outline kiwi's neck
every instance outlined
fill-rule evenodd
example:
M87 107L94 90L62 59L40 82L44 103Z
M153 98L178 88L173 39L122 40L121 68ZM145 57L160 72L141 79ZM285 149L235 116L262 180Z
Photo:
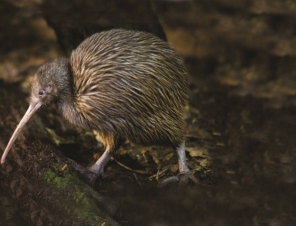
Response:
M83 116L79 111L78 113L76 106L75 107L76 100L74 87L73 82L73 77L71 68L70 63L68 59L63 58L62 60L64 61L62 65L64 73L60 74L59 78L57 78L58 83L58 87L60 95L58 98L58 106L60 111L64 118L72 124L88 129L87 123Z
M86 121L81 113L78 112L75 106L75 100L70 101L62 99L58 102L60 112L67 121L74 125L79 126L86 129L90 129L89 128Z

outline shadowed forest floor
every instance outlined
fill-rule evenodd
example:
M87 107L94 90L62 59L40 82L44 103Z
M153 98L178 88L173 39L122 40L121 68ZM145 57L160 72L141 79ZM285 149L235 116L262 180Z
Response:
M189 166L200 179L200 186L191 185L180 187L174 184L159 188L157 180L177 173L177 158L173 150L159 147L139 147L127 142L114 156L115 160L108 163L105 177L95 188L102 194L115 200L119 206L114 218L122 225L252 225L296 225L296 219L296 168L294 162L296 158L296 86L295 61L296 51L294 5L288 5L288 1L261 1L261 5L253 1L218 1L212 0L205 3L201 1L172 2L160 1L153 1L153 7L163 27L169 42L183 58L190 75L190 103L187 110L186 148ZM47 60L63 55L57 42L54 31L49 27L35 8L38 1L27 3L20 1L13 1L0 7L3 17L0 23L0 40L1 44L0 59L0 71L1 87L9 87L11 91L29 95L31 79L38 67ZM38 115L48 132L48 141L54 144L64 155L88 166L102 153L103 147L96 140L92 133L74 129L63 122L52 105L46 110L40 110ZM19 211L17 201L0 185L0 217L8 225L28 225ZM0 138L0 149L4 148L8 140ZM133 169L129 171L120 166L117 161ZM0 122L6 120L0 113ZM148 172L140 175L136 170Z

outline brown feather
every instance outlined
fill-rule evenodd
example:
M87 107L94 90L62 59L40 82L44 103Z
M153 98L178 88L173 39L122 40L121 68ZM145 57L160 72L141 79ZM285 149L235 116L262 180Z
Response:
M144 145L169 145L178 146L184 139L185 114L184 108L187 103L188 95L188 79L187 72L175 51L165 42L148 33L115 29L113 30L94 34L79 45L73 52L70 59L72 69L75 110L83 122L84 127L97 130L102 138L111 136L127 138L132 142Z

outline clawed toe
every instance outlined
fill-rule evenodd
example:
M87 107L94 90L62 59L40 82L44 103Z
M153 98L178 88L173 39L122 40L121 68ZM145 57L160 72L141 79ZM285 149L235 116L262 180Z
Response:
M169 184L177 182L180 184L178 185L184 185L191 181L195 184L198 184L199 182L198 178L196 178L192 172L186 172L188 173L184 173L177 175L179 176L172 176L165 179L160 182L159 185L161 187L163 187Z
M180 181L178 182L181 184L186 184L190 179L194 184L198 184L199 182L199 180L195 177L193 173L189 172L187 173L181 174L178 176Z
M82 166L73 160L68 158L68 162L83 178L86 182L92 186L94 186L96 183L99 177L100 176L96 174L91 171L85 167Z

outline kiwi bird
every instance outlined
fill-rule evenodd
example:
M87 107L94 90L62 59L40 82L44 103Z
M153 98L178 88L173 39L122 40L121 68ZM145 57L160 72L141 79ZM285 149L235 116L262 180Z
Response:
M149 33L137 31L118 29L115 29L94 34L85 40L72 52L70 59L60 58L44 64L37 70L32 83L30 102L29 107L13 134L2 156L1 163L3 163L13 143L24 126L30 118L41 106L55 101L62 116L73 125L89 130L96 130L105 147L104 153L88 170L99 176L103 173L104 167L114 153L126 139L134 143L142 145L151 145L170 146L175 149L178 157L179 169L180 174L196 182L197 180L187 166L185 154L185 139L184 135L185 123L185 107L188 102L188 74L178 54L164 41Z

